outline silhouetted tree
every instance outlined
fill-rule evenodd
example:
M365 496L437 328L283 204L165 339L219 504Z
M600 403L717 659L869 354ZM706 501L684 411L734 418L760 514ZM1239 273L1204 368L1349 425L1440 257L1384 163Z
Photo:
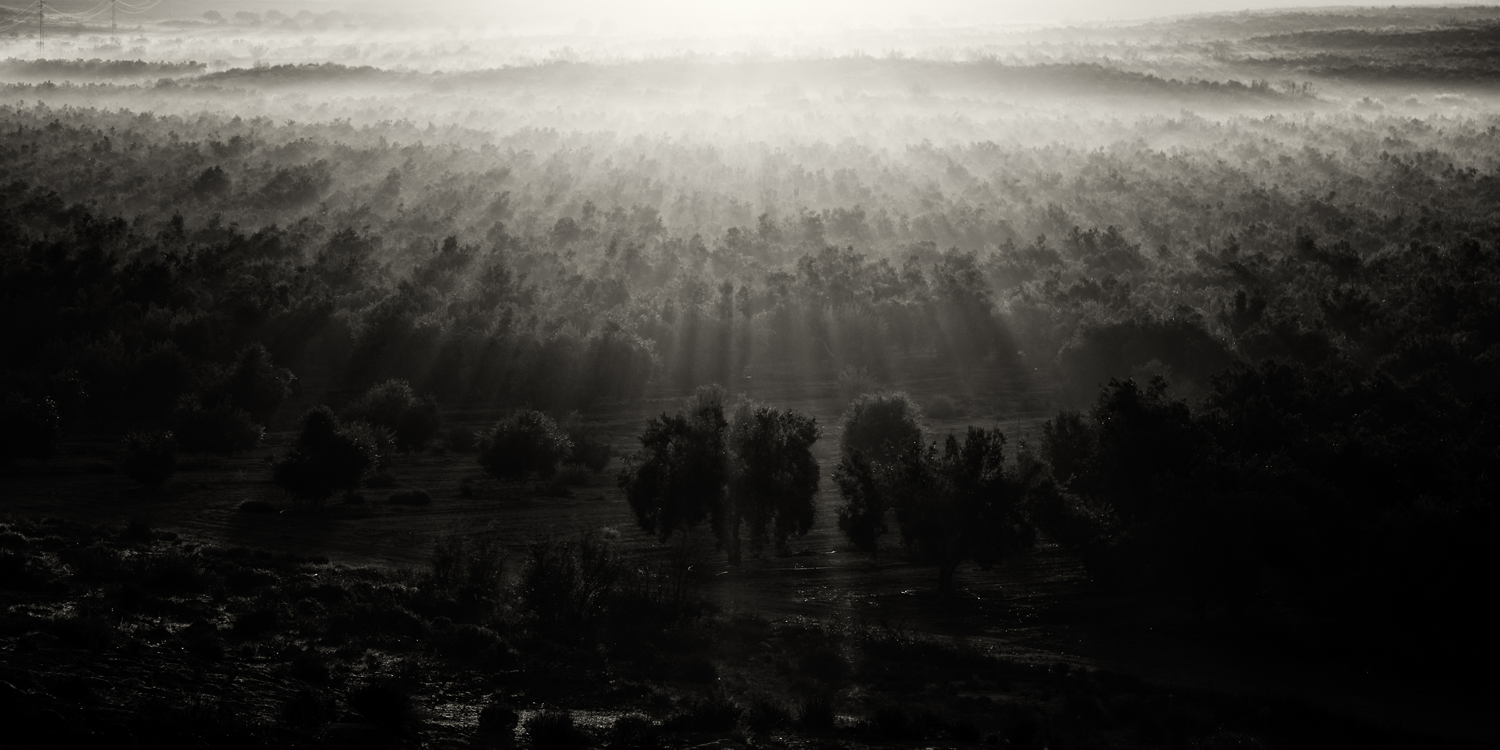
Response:
M298 501L320 504L337 491L351 491L358 487L363 475L376 465L379 459L377 447L368 441L343 430L333 412L327 406L317 406L304 414L296 443L274 464L273 478L276 484Z
M922 442L921 410L919 406L904 393L882 392L858 396L845 410L843 418L844 423L840 447L844 455L860 453L872 462L885 463L905 451L908 446Z
M504 480L522 480L532 473L544 479L549 478L555 473L557 465L568 455L572 447L568 438L551 417L537 410L523 409L500 421L481 437L478 461L488 474Z
M406 380L393 379L373 386L345 410L342 418L346 421L361 421L390 430L397 448L404 451L421 450L438 432L440 425L436 400L431 396L416 397Z
M250 344L240 351L234 364L225 372L221 381L212 389L216 395L227 400L233 407L244 411L257 421L264 423L272 416L283 401L290 395L295 376L287 369L275 366L269 353L262 344Z
M838 527L854 548L873 557L878 556L878 539L889 531L885 519L888 508L887 493L881 487L881 468L872 462L864 453L858 451L842 455L833 478L845 503L838 509Z
M1006 472L1003 453L1005 438L999 431L970 428L963 442L950 434L940 450L937 445L911 444L888 465L872 466L857 453L845 458L839 474L840 488L846 499L846 511L841 513L841 527L857 548L874 551L874 532L884 528L884 509L893 508L904 546L914 559L938 566L938 590L944 594L952 592L954 572L966 559L988 568L1009 553L1030 546L1035 537L1026 513L1026 484Z
M740 404L729 429L728 444L731 461L725 505L722 514L716 514L716 531L728 550L730 565L738 565L741 559L739 532L742 520L748 526L751 547L758 550L769 540L780 548L791 535L804 535L812 525L819 482L819 467L810 447L820 438L821 431L814 418L796 412L745 403Z
M650 420L640 439L641 451L629 458L619 475L619 481L642 529L665 541L680 529L696 526L717 512L722 505L728 473L726 435L728 424L724 416L724 391L720 386L701 386L681 411L674 415L663 414Z
M732 565L741 563L740 525L748 524L752 546L758 548L769 541L781 546L789 536L805 534L812 524L819 469L810 449L821 433L814 419L796 412L743 403L737 408L732 425L724 416L725 391L717 385L699 387L680 413L652 418L641 438L642 450L631 458L618 479L642 528L665 540L678 530L693 527L708 518Z

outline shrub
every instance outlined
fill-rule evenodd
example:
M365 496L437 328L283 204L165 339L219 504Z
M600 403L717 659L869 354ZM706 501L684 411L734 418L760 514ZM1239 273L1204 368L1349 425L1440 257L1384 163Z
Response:
M454 592L467 589L495 593L504 581L505 549L493 534L464 535L454 531L447 531L434 538L433 548L429 558L433 582L440 591Z
M392 379L372 387L344 411L343 419L350 422L360 421L389 430L392 434L395 447L403 451L422 450L438 432L440 425L436 401L432 396L416 397L406 380Z
M289 370L275 366L267 349L259 343L249 345L239 352L235 362L209 390L216 402L225 404L244 411L257 421L263 423L270 418L290 394L296 378Z
M172 432L167 431L129 433L123 440L125 451L123 467L126 474L146 488L152 490L158 488L175 472L177 444Z
M518 591L523 606L552 633L560 635L575 635L597 626L609 607L611 598L626 571L613 548L591 532L586 532L575 541L544 540L530 545L526 565L521 574Z
M430 496L426 491L419 489L409 489L392 493L388 498L388 502L395 504L419 506L430 505L432 501Z
M562 466L554 478L555 484L563 486L586 486L594 472L582 465L570 463Z
M533 747L539 750L568 750L586 747L591 744L591 739L584 731L575 725L571 712L564 710L546 710L530 715L524 723L524 727Z
M371 456L371 468L378 471L388 466L390 458L396 448L394 436L391 430L382 426L369 424L361 421L342 423L340 430L343 435L367 448Z
M628 748L632 750L644 750L658 748L662 729L643 714L628 714L618 718L611 727L608 735L610 747Z
M369 437L361 432L341 429L336 418L327 407L317 407L305 413L297 441L274 465L274 482L299 502L321 503L338 490L351 491L358 486L361 478L377 462L378 448Z
M499 422L483 436L480 442L479 464L491 475L504 480L520 480L534 473L544 479L549 478L555 473L557 464L572 450L572 444L553 419L542 412L526 409L517 412Z
M241 512L258 513L272 513L276 512L276 507L268 501L262 500L248 500L240 504L239 509Z
M840 400L844 403L849 403L866 394L878 391L879 385L874 376L864 367L845 366L839 373L837 383Z
M228 457L237 452L255 448L263 440L264 429L253 421L248 413L225 404L221 404L210 409L204 409L196 398L190 396L181 399L173 416L174 432L181 446L190 453L200 454L213 453Z
M897 392L883 392L861 396L844 411L841 451L845 456L857 452L876 462L889 462L899 453L913 443L919 443L923 441L922 410L906 394Z

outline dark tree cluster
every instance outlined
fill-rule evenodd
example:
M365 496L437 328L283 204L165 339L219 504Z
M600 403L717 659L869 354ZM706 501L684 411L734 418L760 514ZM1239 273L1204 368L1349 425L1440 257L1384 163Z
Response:
M741 529L746 525L751 549L758 552L770 544L781 550L791 538L805 534L812 526L820 477L818 464L810 449L822 434L814 418L800 413L742 401L726 416L726 393L719 385L700 387L679 412L650 419L640 439L641 451L629 457L618 479L642 529L666 541L678 532L687 533L707 520L733 566L742 562Z
M919 409L902 393L877 393L859 399L845 411L841 458L834 477L844 503L839 510L839 527L854 549L878 557L880 537L889 532L888 519L894 521L908 558L938 567L938 592L952 593L955 572L963 562L972 561L987 569L1007 556L1032 547L1036 538L1030 514L1034 496L1048 489L1043 475L1029 455L1008 467L1004 455L1005 438L998 429L969 428L963 438L950 434L940 444L926 441Z

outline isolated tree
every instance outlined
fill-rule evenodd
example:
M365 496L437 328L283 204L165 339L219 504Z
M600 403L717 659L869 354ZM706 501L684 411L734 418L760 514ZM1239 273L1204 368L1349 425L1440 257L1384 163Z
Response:
M406 380L393 379L373 386L345 410L342 417L345 421L360 421L390 430L397 448L403 451L421 450L438 432L440 425L436 400L431 396L417 397Z
M252 449L259 445L264 436L264 428L253 420L248 413L224 403L205 410L195 396L187 396L180 399L172 419L175 435L181 447L191 453L200 454L213 453L229 457L238 452Z
M844 424L840 446L842 455L862 454L871 462L888 463L912 444L921 444L923 437L920 407L903 392L881 392L861 395L848 406L843 415Z
M881 392L860 395L844 411L840 461L833 477L845 502L839 509L839 527L854 548L873 556L878 555L878 538L889 531L885 518L892 490L888 483L894 463L899 456L923 444L920 407L905 394L897 392Z
M641 528L665 541L679 530L697 526L723 505L728 472L726 434L728 423L724 416L724 391L720 386L701 386L683 409L674 415L663 414L650 420L640 439L641 451L629 459L618 478Z
M225 399L235 408L243 410L260 423L265 423L291 394L295 376L288 370L274 365L270 354L263 345L256 343L245 347L238 355L234 364L224 373L220 382L212 389L218 398Z
M939 569L939 592L951 593L954 573L960 564L970 559L987 568L1007 554L1030 545L1034 536L1024 512L1025 499L1020 487L1005 471L1003 449L1006 438L998 431L970 427L963 442L949 434L940 453L934 443L923 451L911 450L898 461L894 485L896 489L893 506L904 545L915 558L936 564Z
M124 453L123 468L125 474L149 490L156 490L175 472L177 445L173 433L169 431L130 432L123 440Z
M845 503L838 508L838 527L855 549L878 558L878 539L889 531L886 521L889 491L882 484L885 467L874 463L860 451L842 455L833 478Z
M913 442L887 463L874 463L858 452L845 456L835 477L846 503L840 511L840 529L857 549L875 554L877 537L886 531L886 512L893 509L904 547L913 559L938 566L940 593L952 592L954 573L963 562L971 560L986 568L998 562L1004 555L1029 546L1035 537L1026 514L1026 492L1033 480L1031 468L1024 477L1007 472L1004 462L1004 436L997 430L970 428L963 441L950 434L940 450L936 442L925 447Z
M320 504L336 492L356 490L365 473L378 463L378 449L367 440L343 430L333 412L327 406L318 406L304 413L297 441L274 465L273 477L276 484L298 501Z
M681 412L652 419L640 439L642 448L621 471L620 482L642 528L665 540L680 529L689 529L708 519L732 566L741 563L740 528L747 525L752 546L758 549L768 541L780 546L791 536L804 534L811 527L820 469L810 449L821 433L814 419L796 412L743 403L736 409L732 425L724 416L725 390L715 385L700 387Z
M537 410L523 409L500 421L481 437L478 462L486 472L502 480L522 480L532 473L544 479L549 478L555 473L557 466L569 453L572 447L568 438L551 417Z
M789 536L805 534L812 525L819 482L819 466L810 449L822 433L814 418L789 409L783 410L742 402L738 407L728 435L728 447L731 460L725 506L716 517L716 531L728 550L730 565L740 563L740 524L747 525L752 549L760 550L768 540L781 548Z

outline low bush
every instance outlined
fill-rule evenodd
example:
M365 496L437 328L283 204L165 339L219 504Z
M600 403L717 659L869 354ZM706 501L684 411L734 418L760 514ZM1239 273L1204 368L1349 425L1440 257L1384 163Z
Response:
M406 380L393 379L372 387L344 411L342 418L350 422L363 422L390 431L394 447L403 451L420 451L437 434L440 424L436 401L432 396L417 397Z
M591 471L588 467L574 463L569 463L562 466L558 471L553 480L555 484L567 487L586 486L595 472Z
M551 478L559 462L566 458L572 450L572 443L551 417L537 410L523 409L502 420L484 434L480 442L478 462L490 475L503 480L521 480L533 474L545 479Z
M840 401L846 404L853 401L861 396L879 390L879 383L866 367L845 366L839 373L837 379L837 384Z
M248 500L241 503L238 508L241 512L254 513L277 513L275 505L265 500Z
M618 718L611 727L608 733L609 747L626 748L630 750L653 750L659 746L662 729L647 717L640 714L628 714Z
M296 443L274 465L273 477L277 485L299 502L320 504L337 491L351 491L357 487L366 472L376 467L380 455L377 440L371 436L369 428L357 429L341 427L328 407L317 407L304 414Z
M517 589L522 604L550 634L562 637L580 636L598 626L611 605L613 596L627 569L612 546L598 538L593 532L587 532L575 540L561 541L554 539L544 540L530 545Z
M564 710L546 710L530 715L524 723L524 728L534 748L538 750L570 750L587 747L592 743L589 735L576 725L571 712Z
M492 533L465 534L455 531L447 531L435 537L429 559L431 576L437 590L450 593L469 591L476 595L496 595L504 581L506 552L498 538Z

